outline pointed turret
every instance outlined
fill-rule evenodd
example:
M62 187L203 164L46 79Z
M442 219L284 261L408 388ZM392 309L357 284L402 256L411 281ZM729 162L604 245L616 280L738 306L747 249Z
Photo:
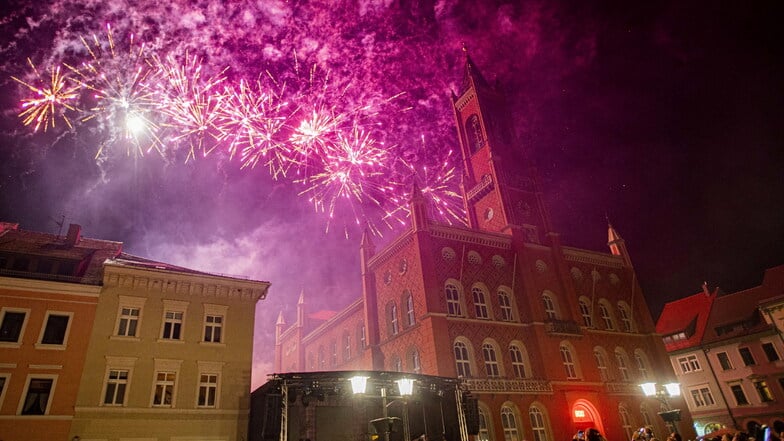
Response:
M610 248L610 252L614 255L621 256L624 260L627 267L632 267L631 261L628 252L626 248L625 242L617 231L608 220L608 240L607 244Z
M458 95L461 95L471 88L481 88L486 89L490 88L489 84L474 63L469 55L468 50L465 44L463 44L463 50L465 58L464 74L462 83Z
M305 306L304 289L300 292L300 296L297 305L297 320L296 325L300 327L305 326Z
M278 343L279 345L281 335L285 329L285 327L286 323L283 315L283 311L280 311L276 322L276 343Z
M412 186L411 197L409 203L411 218L411 225L414 231L427 230L428 225L426 201L415 179Z

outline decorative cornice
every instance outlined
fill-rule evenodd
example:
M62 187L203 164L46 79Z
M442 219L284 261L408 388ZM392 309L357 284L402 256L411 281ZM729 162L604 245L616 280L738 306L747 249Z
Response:
M113 264L106 262L105 267L103 284L105 288L125 288L150 292L156 292L215 298L231 298L254 303L265 298L270 284L269 282L245 280L202 274L189 274L156 269L131 268Z
M80 296L97 298L101 290L101 286L51 281L46 281L31 279L26 279L11 277L0 277L0 284L3 288L21 290L44 293L49 293Z
M623 268L624 266L623 258L618 256L568 247L563 247L563 254L566 261L585 263L598 266L616 268Z

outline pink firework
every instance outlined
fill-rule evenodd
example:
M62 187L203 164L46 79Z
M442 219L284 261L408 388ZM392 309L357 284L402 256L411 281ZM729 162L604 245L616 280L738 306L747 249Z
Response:
M311 176L296 180L307 187L299 195L306 195L313 204L317 212L324 212L328 215L327 232L332 222L340 222L340 218L350 217L359 226L363 221L368 223L374 231L378 231L366 213L370 208L379 206L378 197L383 194L383 178L387 169L389 158L387 150L379 147L371 135L355 125L348 133L338 133L336 144L326 144L328 150L323 157L322 169Z
M182 62L170 54L162 60L156 57L156 64L160 72L160 82L157 86L159 93L159 109L168 118L162 125L172 128L175 132L172 138L173 142L187 141L190 147L185 160L194 159L198 150L205 157L216 148L220 134L217 107L226 100L220 85L226 80L225 69L216 75L208 76L203 74L203 67L199 58L186 54Z
M154 83L156 71L147 57L144 44L136 45L134 41L134 34L130 34L127 50L121 51L116 46L111 26L107 25L106 41L102 42L95 34L89 41L81 37L82 43L91 59L82 63L78 67L66 65L76 76L75 80L85 89L90 91L95 103L85 110L86 115L82 117L81 121L99 120L108 132L107 138L101 145L95 157L102 155L105 146L120 143L124 144L128 155L135 154L142 155L155 149L160 153L161 142L157 134L159 128L155 120L158 113L158 102L155 91L150 85Z
M239 156L243 167L255 167L260 162L268 168L272 176L276 178L280 175L285 175L289 162L281 151L287 147L282 142L281 130L285 127L287 118L283 111L288 105L280 99L280 94L274 92L273 88L257 81L254 89L246 80L241 80L237 88L225 87L223 97L216 109L215 125L219 132L218 140L228 143L227 149L231 157Z
M22 99L22 110L19 114L25 126L34 126L34 132L42 127L45 132L48 126L55 129L57 117L62 118L69 128L73 127L66 113L68 111L74 112L78 109L74 105L78 97L79 85L71 81L61 70L60 66L49 68L49 77L43 77L32 62L28 57L28 62L35 76L35 80L31 83L15 77L11 77L35 94L34 97Z
M389 200L393 206L387 209L385 218L400 224L405 224L405 220L409 215L409 203L414 182L418 186L430 209L430 214L433 218L451 225L465 223L465 218L461 195L458 190L460 176L452 162L452 153L451 149L442 157L435 157L427 153L425 138L422 134L420 148L412 154L402 156L397 158L397 164L399 168L395 173L398 177L393 180Z

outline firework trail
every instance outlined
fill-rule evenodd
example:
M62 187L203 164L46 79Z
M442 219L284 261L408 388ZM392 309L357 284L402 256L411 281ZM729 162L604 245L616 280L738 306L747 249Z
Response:
M79 97L79 84L72 84L69 78L61 72L61 66L50 68L48 80L39 73L32 61L28 57L27 61L36 78L34 84L15 77L11 77L16 81L35 93L35 97L22 99L22 105L23 111L18 114L23 120L24 125L29 126L33 125L36 132L42 127L45 132L48 127L55 128L57 116L62 118L69 128L74 128L65 111L77 111L72 103Z
M281 131L285 128L287 116L284 112L288 104L281 100L282 93L276 92L272 85L265 86L259 79L255 84L255 89L242 78L237 88L226 86L224 90L223 99L216 108L215 125L219 132L217 139L229 144L226 148L231 158L238 154L242 164L241 168L249 167L253 168L260 162L267 167L273 178L286 174L290 162L283 152L286 148Z
M125 144L128 156L134 153L141 156L154 149L161 153L162 143L157 134L159 127L155 121L159 108L156 90L150 85L155 83L157 70L150 64L144 43L136 46L133 33L130 37L127 51L119 51L115 43L111 26L107 24L105 45L94 33L90 41L80 36L82 44L91 58L76 67L65 64L75 75L75 80L81 87L90 92L95 103L86 109L81 121L99 120L109 133L96 152L96 159L102 155L106 146L121 142Z
M216 148L220 134L218 126L218 106L227 99L219 86L226 80L226 68L216 75L211 76L203 75L203 66L199 58L186 53L182 62L170 54L163 59L156 58L156 64L160 72L161 79L159 83L159 109L168 118L162 125L173 129L177 132L172 138L173 143L187 142L189 150L186 156L186 162L190 159L195 159L198 150L204 158Z

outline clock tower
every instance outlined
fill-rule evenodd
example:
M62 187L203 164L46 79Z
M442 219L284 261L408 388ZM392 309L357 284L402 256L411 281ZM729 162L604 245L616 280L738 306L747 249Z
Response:
M504 96L497 86L491 86L480 73L466 52L464 77L458 94L453 93L452 100L463 162L462 194L469 227L475 229L513 235L528 243L542 243L552 229L539 189L535 169L527 158L515 134Z

